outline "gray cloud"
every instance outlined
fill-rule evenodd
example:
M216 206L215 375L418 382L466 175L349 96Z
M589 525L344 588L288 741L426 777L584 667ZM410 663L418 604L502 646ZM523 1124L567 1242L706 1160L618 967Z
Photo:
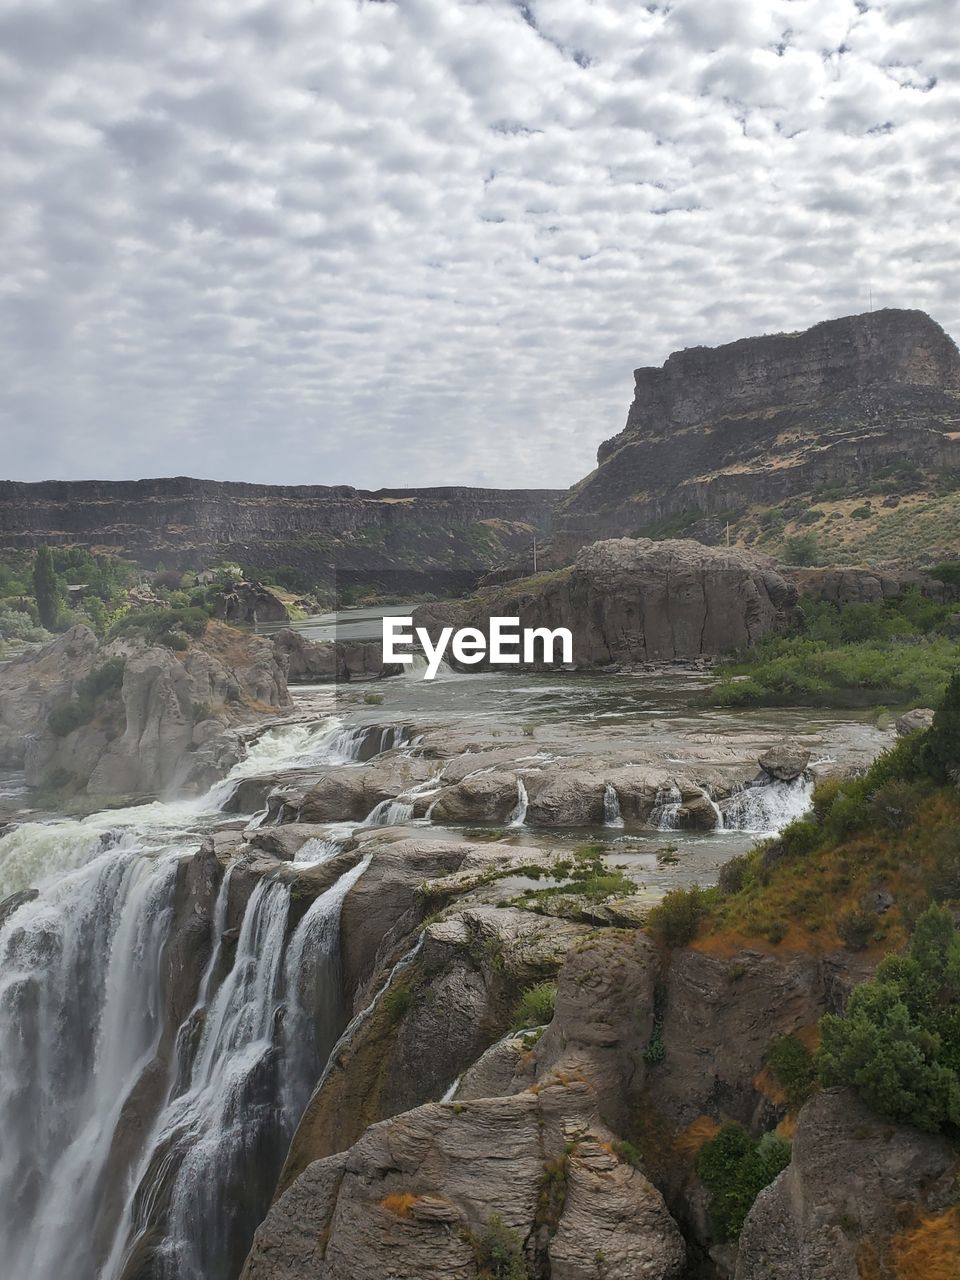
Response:
M608 0L403 0L402 4L343 0L162 0L6 0L0 11L3 278L0 282L0 417L7 477L174 474L356 485L458 483L568 485L591 468L597 442L621 427L636 365L661 361L673 348L806 324L874 304L922 307L959 334L957 237L960 64L952 37L953 0L689 0L639 7Z

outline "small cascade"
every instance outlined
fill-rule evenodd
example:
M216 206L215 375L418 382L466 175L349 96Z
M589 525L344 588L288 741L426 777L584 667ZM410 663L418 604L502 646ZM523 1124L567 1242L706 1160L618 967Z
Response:
M414 816L414 807L413 803L394 798L380 801L363 821L360 826L365 828L370 827L399 825L409 822Z
M672 831L678 829L678 817L682 804L682 793L674 780L658 788L649 820L651 826L658 831Z
M780 781L767 775L734 794L726 804L722 816L722 828L758 834L776 834L791 822L804 816L811 807L814 786L812 778L806 774L789 782Z
M621 828L625 825L621 812L619 798L615 788L612 784L607 783L604 788L603 805L603 825L612 828Z
M522 827L525 822L529 803L528 794L523 779L518 775L517 780L517 804L510 816L508 826L512 828Z
M438 772L431 777L409 788L393 798L380 801L359 826L363 827L399 825L408 823L414 820L416 801L436 794L440 789L441 774ZM425 818L429 819L432 804L426 811Z

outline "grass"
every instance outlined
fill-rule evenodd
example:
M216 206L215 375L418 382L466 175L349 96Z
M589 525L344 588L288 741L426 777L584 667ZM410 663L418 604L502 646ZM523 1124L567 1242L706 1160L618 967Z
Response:
M864 777L826 783L816 790L812 817L792 823L782 833L734 861L734 875L724 869L719 890L710 892L694 945L708 951L732 955L750 940L763 939L767 945L814 952L841 948L884 952L902 945L920 914L933 902L960 902L960 793L955 785L924 773L921 763L930 735L915 734L879 757ZM889 909L879 914L863 906L860 900L880 888L893 898Z

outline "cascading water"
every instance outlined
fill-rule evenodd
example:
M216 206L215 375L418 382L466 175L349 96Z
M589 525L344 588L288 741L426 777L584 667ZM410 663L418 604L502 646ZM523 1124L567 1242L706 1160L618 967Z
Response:
M91 1225L104 1217L98 1196L113 1152L113 1136L129 1091L155 1053L163 1027L162 955L172 914L176 863L135 854L126 847L112 850L88 866L51 884L41 896L12 913L0 931L0 1251L14 1280L51 1280L66 1274L78 1280L95 1274L91 1258Z
M517 804L510 816L508 826L512 828L524 826L529 804L528 794L522 778L517 776Z
M679 788L675 782L671 782L658 788L649 820L651 826L658 831L671 831L677 829L679 811L682 806L682 795Z
M167 954L177 936L177 884L200 832L216 823L216 808L243 778L294 762L353 758L370 736L329 722L262 735L228 778L200 799L111 811L83 820L25 824L0 840L0 896L29 884L37 896L10 905L0 924L0 1252L10 1280L115 1280L135 1274L157 1280L225 1280L236 1275L255 1225L269 1200L292 1130L334 1040L346 1022L339 979L339 915L343 898L368 865L362 861L316 900L291 935L291 887L283 881L259 881L249 894L235 942L226 927L232 877L228 870L208 916L208 959L194 980L184 976L180 952ZM318 862L341 850L334 832L319 848L302 850L302 862Z
M441 774L437 773L430 778L402 792L394 798L381 801L375 806L360 825L366 827L397 825L408 823L414 818L416 800L434 795L439 791ZM431 805L424 815L429 818Z
M773 834L780 831L791 822L807 813L811 807L814 787L813 780L807 774L788 782L770 778L762 779L740 790L726 803L723 813L723 828L729 830L737 830L757 834Z
M625 825L622 817L618 795L613 785L609 783L605 785L603 800L603 822L605 827L621 828Z

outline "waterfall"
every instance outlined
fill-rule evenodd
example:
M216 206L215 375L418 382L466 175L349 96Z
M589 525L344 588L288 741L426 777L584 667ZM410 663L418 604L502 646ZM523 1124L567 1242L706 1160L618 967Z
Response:
M397 825L409 822L414 816L414 806L412 802L405 802L396 798L380 801L362 822L361 827L371 827Z
M369 855L313 902L284 948L291 902L287 883L261 880L248 901L232 967L203 1010L203 1029L187 1072L175 1072L167 1098L144 1149L101 1280L118 1280L131 1260L150 1248L159 1209L162 1234L154 1255L156 1274L164 1280L226 1280L236 1273L273 1188L285 1152L317 1076L345 1021L340 975L339 932L342 901L370 865ZM256 1214L244 1211L259 1200Z
M804 816L811 807L814 783L811 777L804 775L789 782L779 781L767 775L733 795L725 805L722 817L724 830L738 830L758 834L775 834L796 819Z
M285 987L288 994L288 1011L283 1026L284 1056L284 1078L283 1099L290 1136L302 1113L316 1080L319 1069L324 1065L346 1021L340 958L340 926L342 905L348 893L369 867L373 855L368 855L312 903L291 940L285 964Z
M508 826L512 828L523 826L525 822L529 803L527 791L522 778L517 776L517 804L510 816Z
M161 960L172 916L176 862L132 854L129 848L117 848L49 885L41 896L12 913L0 932L0 1249L9 1273L19 1280L57 1280L66 1273L74 1280L93 1280L92 1239L115 1132L132 1087L155 1054L163 1026L164 1003Z
M156 1280L232 1280L265 1210L296 1122L345 1019L339 971L339 923L342 900L370 862L362 861L315 900L291 933L296 901L287 882L260 880L250 892L228 868L208 918L209 953L190 943L203 971L183 967L177 885L197 832L214 824L216 807L241 778L307 755L345 758L382 742L382 729L358 733L330 722L314 727L296 725L262 736L227 780L199 799L104 812L85 820L24 824L0 839L0 896L29 884L39 892L11 907L0 925L0 1249L4 1272L17 1280L118 1280L133 1273ZM301 862L320 862L340 850L336 833L301 849ZM238 937L228 927L231 912L243 907Z
M677 829L679 811L682 806L682 793L674 780L658 788L649 820L651 826L658 831L671 831Z
M621 828L625 825L621 813L618 794L612 784L607 783L604 788L603 803L603 826L614 828Z
M356 763L407 741L410 733L405 725L382 729L378 726L345 727L340 717L329 717L319 724L300 723L274 726L252 742L246 755L221 782L215 784L200 803L205 811L219 811L227 804L241 782L245 779L279 772L286 768L303 768L321 764L345 764Z
M416 799L433 795L439 791L441 774L438 772L428 779L405 790L392 799L386 799L378 802L359 826L363 827L401 825L410 822L414 817ZM431 805L425 816L429 818Z

